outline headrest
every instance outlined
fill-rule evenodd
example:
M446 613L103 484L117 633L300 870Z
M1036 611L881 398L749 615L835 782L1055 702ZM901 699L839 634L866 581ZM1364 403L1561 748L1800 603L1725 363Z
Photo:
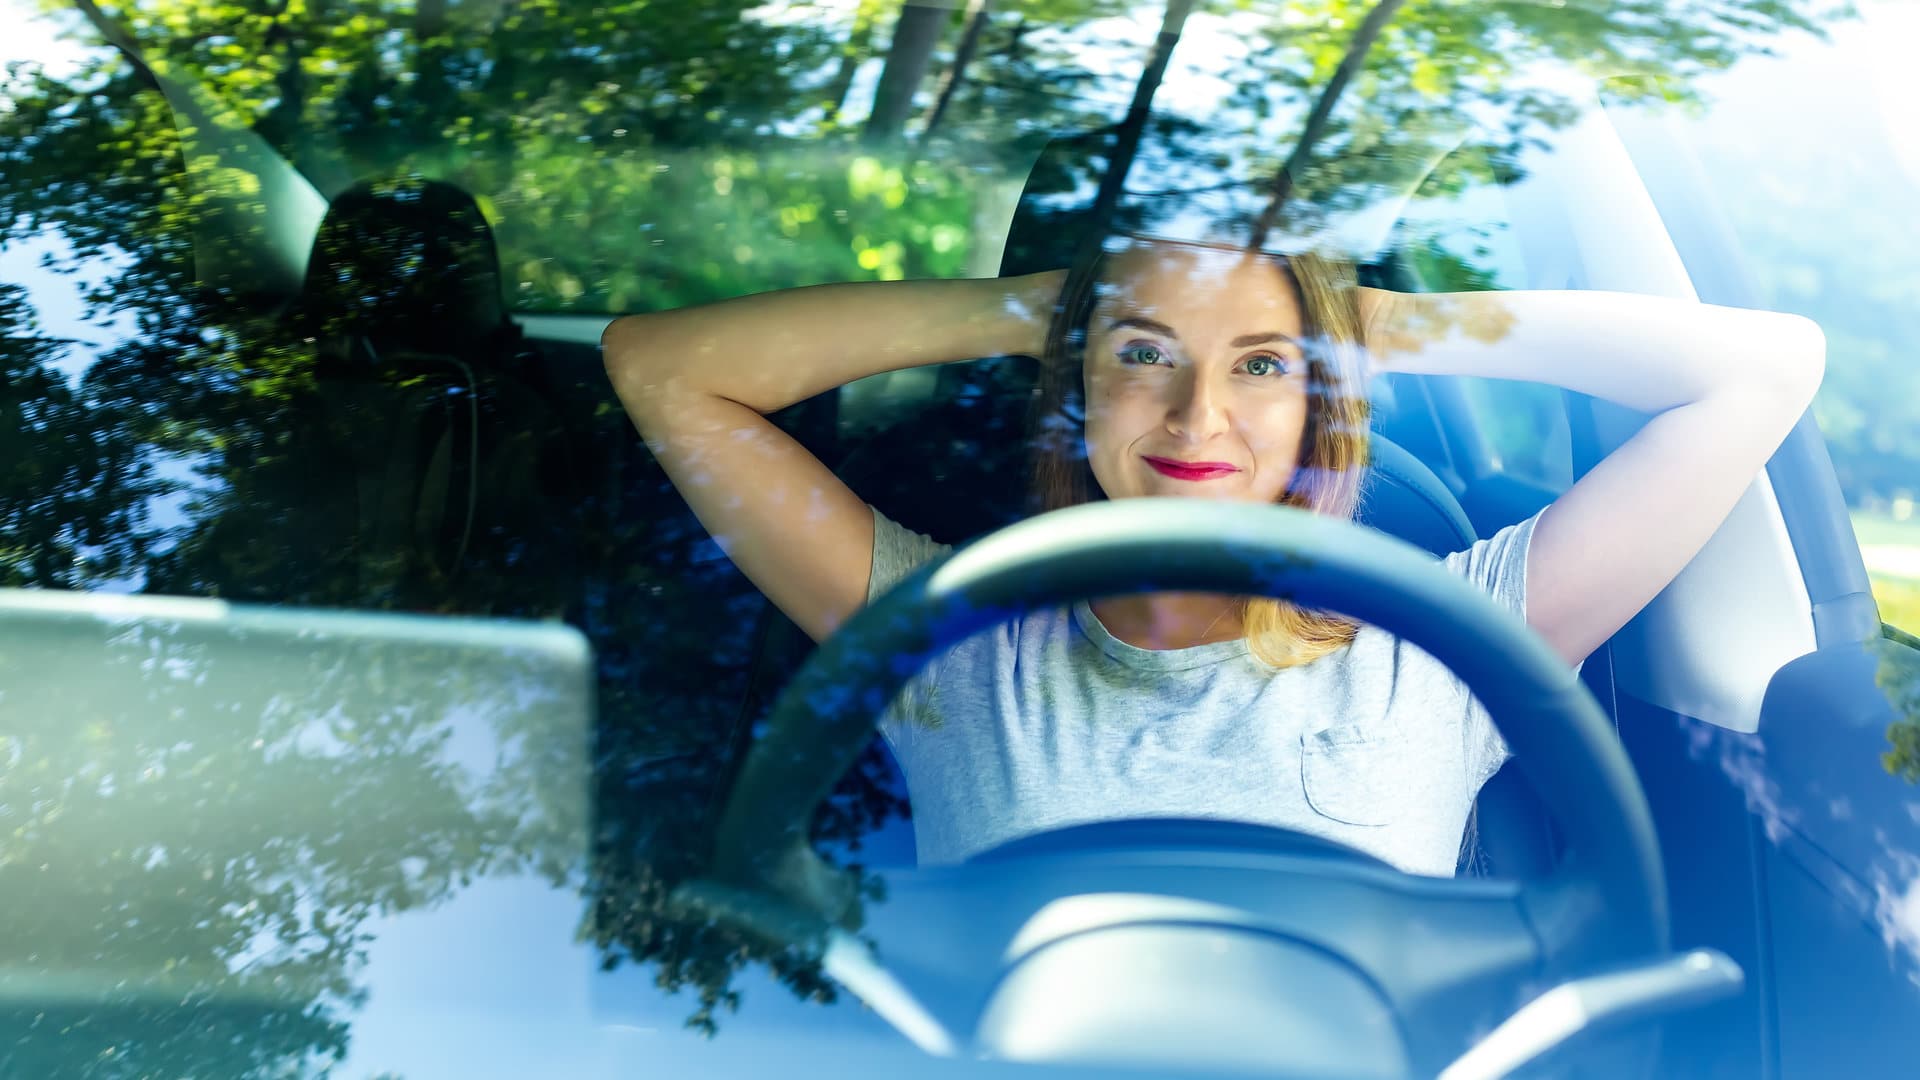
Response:
M1441 556L1467 548L1478 538L1460 504L1435 473L1406 450L1376 431L1369 438L1370 455L1369 474L1364 484L1356 520Z
M503 298L499 260L491 230L475 200L460 188L443 182L414 177L355 185L333 201L321 223L314 243L298 308L306 334L318 337L345 333L367 339L383 350L459 353L495 337L511 326Z

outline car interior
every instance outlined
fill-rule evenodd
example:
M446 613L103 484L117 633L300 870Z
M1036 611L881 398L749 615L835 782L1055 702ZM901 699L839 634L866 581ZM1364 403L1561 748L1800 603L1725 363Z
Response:
M391 608L424 609L455 595L464 610L485 612L486 599L460 593L459 567L477 557L510 566L525 548L502 523L547 520L553 534L534 547L567 559L575 509L589 492L614 492L650 462L622 416L611 414L596 342L606 316L511 312L502 297L500 252L478 202L450 181L355 186L321 206L286 182L273 243L237 230L244 214L198 223L203 278L252 273L277 286L241 297L322 359L313 405L318 451L332 449L354 464L330 492L362 558L362 595L387 590ZM1830 533L1832 506L1813 505L1786 474L1760 477L1700 558L1578 673L1622 736L1656 810L1674 882L1677 941L1711 940L1727 909L1725 879L1754 874L1764 855L1714 848L1709 820L1736 836L1748 828L1743 791L1701 807L1692 797L1704 771L1738 769L1722 743L1706 751L1652 722L1679 717L1731 738L1756 732L1764 712L1790 705L1774 674L1795 659L1859 633L1872 612L1858 550ZM1017 448L1033 364L1023 358L987 358L905 378L883 376L798 405L777 419L869 501L906 527L954 544L976 539L1019 518L1024 476ZM1489 404L1460 380L1384 376L1375 387L1371 455L1359 521L1438 557L1544 508L1559 492L1540 478L1504 468L1481 427ZM1555 154L1502 207L1532 287L1614 288L1713 298L1688 275L1690 237L1640 213L1607 213L1605 190L1638 189L1674 221L1687 196L1634 169L1632 124L1624 142L1602 115L1558 137ZM1545 875L1560 853L1554 824L1511 765L1483 788L1460 866L1462 874L1523 879ZM738 763L764 715L813 647L792 623L763 603L726 753ZM1575 475L1632 435L1643 418L1617 407L1555 391ZM1363 282L1412 291L1439 289L1411 252L1385 245L1361 269ZM1022 271L1032 198L1005 222L1003 272ZM183 125L191 126L191 92L159 80ZM877 737L866 761L905 790ZM1600 207L1604 229L1567 211L1581 200ZM311 251L283 242L311 218ZM1792 470L1815 430L1783 454L1782 470ZM1672 852L1711 852L1692 867L1676 863ZM686 523L643 521L637 529L681 529Z
M317 226L300 294L278 317L334 343L324 391L332 409L388 411L393 445L361 448L355 476L358 521L376 532L410 519L415 536L372 537L373 550L428 552L411 574L445 588L444 569L487 532L488 503L500 492L545 490L553 501L641 465L637 439L584 439L599 389L598 317L507 312L500 299L500 254L473 198L446 181L378 189L362 185L334 200ZM929 431L1017 434L1031 363L1001 358L946 367L933 378L895 379L884 395L857 385L795 407L779 419L867 498L905 526L951 543L975 538L1018 518L1022 475L1005 454L941 454L927 442ZM1745 633L1775 638L1746 668L1810 644L1804 614L1793 616L1799 569L1764 476L1704 557L1636 622L1584 664L1580 677L1610 710L1618 697L1614 653L1623 640L1631 662L1619 671L1632 692L1647 701L1727 702L1728 715L1704 717L1727 728L1751 730L1766 683L1728 673L1725 624L1702 625L1700 614L1744 596ZM1384 376L1375 388L1371 469L1360 521L1437 555L1455 551L1543 508L1557 491L1501 469L1477 426L1483 416L1462 380ZM1630 257L1633 242L1671 249L1657 219L1597 247L1564 212L1570 191L1545 208L1517 193L1508 208L1525 248L1561 251L1529 271L1564 284L1627 287L1655 266L1656 287L1688 289L1684 268ZM1553 862L1553 828L1510 767L1486 786L1476 816L1477 840L1463 847L1462 872L1524 876ZM732 742L735 750L809 649L804 634L766 606ZM1638 421L1624 410L1560 394L1578 457L1589 463L1632 433ZM1560 164L1541 185L1560 183L1580 168L1638 181L1620 145L1578 129L1560 141ZM251 236L201 235L204 276L252 245L245 266L299 257ZM1367 283L1412 290L1431 288L1408 253L1388 247L1360 270ZM1037 199L1029 191L1008 223L1003 272L1018 273L1037 256L1020 244ZM940 458L931 484L892 466L907 454ZM191 114L192 92L159 79L177 113ZM1755 580L1776 581L1775 600L1759 611ZM509 475L542 476L538 485L501 483ZM297 217L307 201L288 198L285 211ZM413 318L422 308L437 313L429 326Z

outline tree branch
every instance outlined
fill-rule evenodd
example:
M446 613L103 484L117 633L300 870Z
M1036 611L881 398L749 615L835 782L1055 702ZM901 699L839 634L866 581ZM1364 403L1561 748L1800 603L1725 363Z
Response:
M870 51L874 31L878 18L881 0L862 0L855 12L855 18L847 40L841 48L840 59L825 96L827 104L826 119L829 123L835 121L844 107L858 68Z
M1272 197L1255 224L1249 245L1255 249L1263 247L1269 234L1284 218L1285 205L1292 194L1298 172L1304 168L1324 133L1333 109L1350 81L1364 66L1365 59L1373 44L1385 27L1405 4L1406 0L1382 0L1367 15L1356 30L1339 65L1310 111L1300 136L1274 179Z
M1117 128L1114 147L1095 199L1092 216L1096 232L1103 232L1118 206L1126 178L1135 157L1151 112L1152 101L1194 5L1194 0L1169 0L1153 52L1138 83L1126 117Z
M991 6L990 0L969 0L963 33L924 128L920 135L920 141L924 145L938 128L958 90L966 81L967 71L989 18Z
M875 92L874 104L861 139L869 144L889 142L901 132L911 112L913 98L928 69L935 46L951 9L949 0L906 0L896 22L885 65Z

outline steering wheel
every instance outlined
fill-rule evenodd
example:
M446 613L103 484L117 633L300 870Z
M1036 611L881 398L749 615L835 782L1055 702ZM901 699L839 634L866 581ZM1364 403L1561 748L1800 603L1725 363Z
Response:
M805 837L812 813L871 740L878 717L904 683L947 647L1025 611L1086 598L1166 590L1271 596L1365 620L1422 648L1459 676L1490 714L1520 769L1564 830L1566 855L1550 874L1490 891L1485 881L1414 878L1331 842L1261 826L1286 852L1285 902L1302 910L1341 910L1360 876L1382 895L1315 944L1382 981L1382 925L1460 926L1464 911L1478 919L1470 959L1452 958L1447 978L1461 986L1518 985L1666 953L1669 946L1666 886L1650 810L1628 759L1599 706L1571 669L1518 619L1412 545L1356 524L1281 506L1176 498L1132 498L1058 510L1007 527L922 568L847 622L814 653L780 698L731 795L718 832L714 877L744 894L781 897L788 940L854 917L846 879L815 856ZM1144 829L1140 844L1219 848L1245 843L1248 825L1186 821L1177 828ZM1061 858L1070 830L1014 842L959 869L984 873L1011 860ZM1126 846L1124 831L1080 829L1103 856ZM1419 997L1441 1013L1448 995L1429 986ZM1086 880L1068 874L1057 886L1068 896ZM1155 887L1180 889L1181 878L1162 876Z

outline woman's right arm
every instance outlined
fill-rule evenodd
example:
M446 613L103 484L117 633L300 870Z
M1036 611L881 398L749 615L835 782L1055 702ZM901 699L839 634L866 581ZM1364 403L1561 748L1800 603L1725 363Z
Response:
M698 307L617 319L602 336L603 357L614 388L647 444L703 525L748 579L817 642L865 604L873 550L872 510L821 462L764 417L779 409L869 375L918 366L1001 355L1037 355L1063 275L1052 272L1015 278L837 284L773 292Z

